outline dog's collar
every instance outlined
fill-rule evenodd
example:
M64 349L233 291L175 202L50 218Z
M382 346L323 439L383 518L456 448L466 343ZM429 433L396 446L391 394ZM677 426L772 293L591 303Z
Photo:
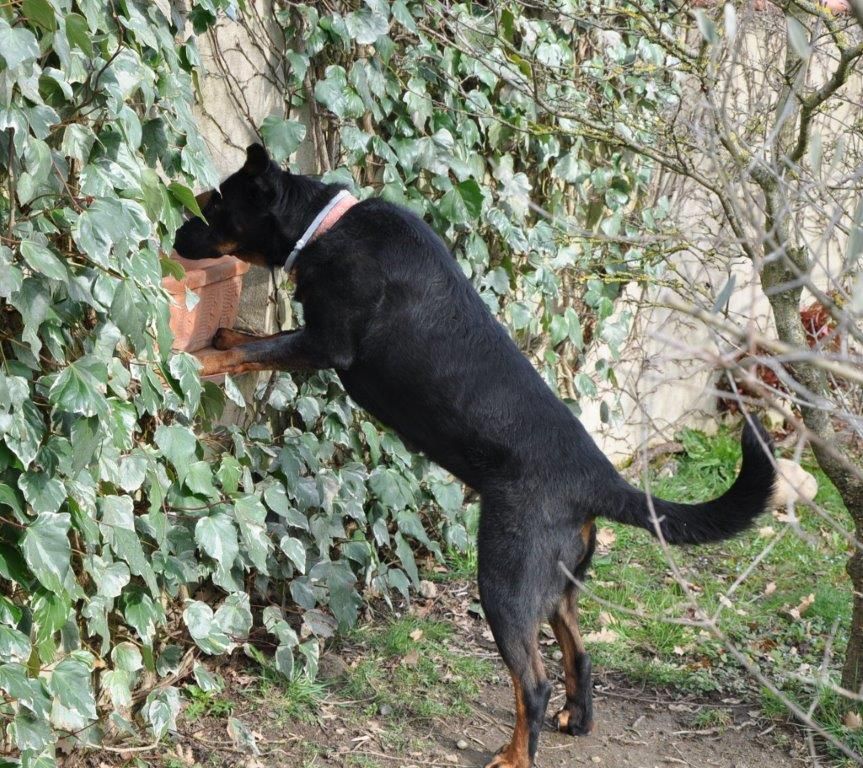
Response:
M293 268L298 255L308 243L334 226L344 213L359 201L348 190L340 190L318 214L297 242L288 257L284 265L284 270L289 273Z

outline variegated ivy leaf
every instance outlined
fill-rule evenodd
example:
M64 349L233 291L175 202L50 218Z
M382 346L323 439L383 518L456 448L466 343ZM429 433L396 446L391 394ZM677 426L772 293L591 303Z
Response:
M171 686L151 692L148 696L142 714L152 730L154 735L157 739L163 737L167 732L176 730L176 719L181 707L180 693L177 688Z
M68 537L71 521L68 513L42 512L27 528L24 534L22 546L25 560L32 571L45 588L52 592L64 592L65 583L71 572L71 548Z

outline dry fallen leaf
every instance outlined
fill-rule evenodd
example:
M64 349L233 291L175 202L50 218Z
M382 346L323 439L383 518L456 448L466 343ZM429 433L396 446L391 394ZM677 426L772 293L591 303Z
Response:
M618 637L617 633L606 628L604 628L597 632L590 632L583 637L585 643L591 643L598 642L611 643L616 641Z
M596 538L597 550L601 553L608 552L616 540L616 533L610 528L606 527L602 527L597 530Z
M418 650L414 649L410 651L403 657L402 662L403 665L411 667L415 667L418 663L419 659L419 655Z
M765 586L764 591L764 596L769 596L773 594L776 590L776 583L771 581Z
M423 636L423 630L418 628L410 633L409 637L417 643Z
M759 537L764 538L771 538L776 534L775 529L771 526L763 526L758 529L758 533Z
M618 622L617 621L614 616L607 612L603 611L599 615L599 621L600 627L604 628L612 625Z
M845 714L844 723L849 730L858 730L863 728L863 717L855 711L850 711Z
M800 619L809 609L815 601L815 595L811 593L801 601L799 605L789 611L790 615L795 619Z

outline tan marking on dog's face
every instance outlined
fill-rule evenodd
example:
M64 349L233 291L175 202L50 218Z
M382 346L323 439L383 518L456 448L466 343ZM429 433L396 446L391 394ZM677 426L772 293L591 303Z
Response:
M219 243L216 247L217 252L221 255L232 255L240 249L238 242L229 240Z
M213 194L215 190L209 190L199 194L195 198L196 202L201 210L207 205Z

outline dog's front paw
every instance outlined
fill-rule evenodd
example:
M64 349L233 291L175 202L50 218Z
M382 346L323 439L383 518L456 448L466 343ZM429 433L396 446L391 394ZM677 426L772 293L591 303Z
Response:
M525 756L523 759L515 759L509 755L508 750L503 750L494 757L484 768L531 768L530 760Z
M576 736L587 735L594 729L594 723L582 706L574 704L568 703L554 715L553 720L555 726L559 732Z
M215 349L224 351L247 342L250 339L248 335L224 327L218 329L212 340L212 345Z
M514 749L511 743L505 746L500 748L497 753L484 768L531 768L531 762L526 751Z

